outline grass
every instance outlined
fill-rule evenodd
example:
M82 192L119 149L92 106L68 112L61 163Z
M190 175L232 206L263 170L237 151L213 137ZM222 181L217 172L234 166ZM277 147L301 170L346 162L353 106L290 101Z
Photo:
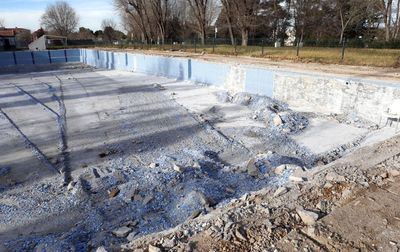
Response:
M299 62L303 62L327 64L339 64L361 66L388 67L400 67L400 50L396 49L382 49L346 48L343 62L341 59L342 48L331 48L309 47L300 48L298 58L297 55L297 51L295 47L283 47L279 48L267 47L264 48L264 54L262 54L262 47L258 46L253 46L243 47L239 46L236 50L236 55L263 58L267 58L277 60L286 60ZM217 46L214 50L214 54L231 55L235 55L235 50L233 46ZM203 47L198 49L199 52L203 50L208 53L213 53L212 47ZM194 49L187 50L194 52Z
M203 46L197 45L196 49L191 45L181 46L183 45L170 45L158 46L152 45L151 47L147 45L130 45L128 46L111 46L118 48L145 49L158 50L162 50L166 51L171 50L180 50L193 53L195 52L200 53L204 51L209 54L247 56L261 58L267 58L275 60L287 60L297 62L329 64L338 64L360 66L387 67L400 67L400 49L379 49L357 48L346 48L345 52L344 61L341 60L341 48L304 47L300 49L298 57L295 47L282 47L278 48L270 47L264 47L264 54L262 54L262 46L249 46L245 47L241 46L237 46L235 52L235 47L230 45L218 45L213 49L212 45Z

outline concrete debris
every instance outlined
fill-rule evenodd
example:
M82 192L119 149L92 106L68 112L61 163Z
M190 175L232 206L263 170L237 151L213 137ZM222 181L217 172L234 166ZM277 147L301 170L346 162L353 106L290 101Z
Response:
M193 163L192 168L199 169L201 169L201 164L200 163L196 161L196 162Z
M117 236L115 237L123 238L127 236L131 231L132 229L128 227L124 226L122 227L121 227L112 231L113 235Z
M199 210L195 210L189 218L190 219L194 219L198 217L201 213L203 211Z
M327 210L328 202L324 200L322 200L318 202L316 206L316 208L323 212L327 212Z
M395 169L389 169L388 172L389 173L391 177L396 177L400 176L400 171Z
M154 169L158 167L160 165L156 163L150 163L149 166L149 168Z
M245 235L243 234L242 233L240 229L238 227L235 231L235 236L239 239L243 241L247 241L247 239Z
M307 178L295 175L290 175L289 178L290 181L295 182L303 182L307 181Z
M162 252L161 248L157 247L158 246L149 245L148 248L148 252Z
M286 170L287 167L286 164L282 164L284 165L281 165L275 168L274 173L278 175L282 175Z
M263 96L254 95L246 93L237 93L232 95L227 92L220 92L216 95L221 102L230 102L242 105L247 106L254 111L253 120L261 121L274 130L276 130L286 134L290 134L299 132L305 129L309 124L308 119L300 114L295 112L288 109L287 105L283 104L276 100Z
M106 248L103 246L99 247L96 249L96 252L107 252Z
M380 174L380 177L383 179L385 179L389 177L389 176L388 172L383 172L385 173Z
M143 204L146 205L150 203L154 198L153 196L149 195L147 195L143 200Z
M276 127L277 127L283 124L283 121L280 115L276 115L273 119L273 122Z
M136 238L138 234L138 232L136 231L132 231L134 232L129 233L127 237L127 240L130 241L134 241Z
M285 194L289 191L289 189L285 187L282 187L278 188L275 192L273 196L275 197L279 197Z
M165 90L165 87L158 83L156 83L152 86L155 88L161 90Z
M256 160L253 158L251 159L247 162L246 170L249 175L253 177L258 177L260 174L260 172L257 166L256 165Z
M76 182L74 181L72 181L68 184L67 189L69 191L73 190L76 184Z
M0 177L3 177L9 174L11 170L11 167L5 166L7 167L0 167Z
M127 226L132 228L137 226L139 223L139 221L137 220L133 221L129 221L125 223L124 222L124 226Z
M163 243L162 242L162 247L165 248L171 248L175 247L177 243L177 239L174 237L166 239L165 239Z
M236 190L235 189L230 187L226 187L225 190L226 192L231 194L235 193Z
M278 175L282 175L285 171L287 167L286 164L282 164L284 165L281 165L275 168L274 173Z
M299 209L298 208L297 213L303 222L307 225L314 225L319 218L319 215L316 213L312 211L302 210L304 209Z
M173 170L175 170L175 171L180 173L184 172L184 168L182 166L175 164L173 164Z
M117 187L112 188L111 190L109 190L108 194L109 198L113 198L117 196L120 192L120 189Z
M335 172L329 172L325 177L325 178L327 181L338 182L345 182L346 180L346 178L344 176L340 175Z

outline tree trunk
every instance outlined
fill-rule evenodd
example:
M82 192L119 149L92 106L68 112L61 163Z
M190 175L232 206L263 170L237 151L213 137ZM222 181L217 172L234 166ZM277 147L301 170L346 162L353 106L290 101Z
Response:
M163 34L161 34L161 44L164 45L165 43L165 35Z
M390 39L390 29L389 25L386 25L385 28L385 39L387 43Z
M241 29L242 45L242 46L246 46L248 45L249 31L248 29L243 29L242 31Z
M341 45L343 43L344 35L344 31L345 31L342 27L340 35L340 40L339 44Z
M235 40L233 32L232 25L230 18L228 16L227 14L227 16L226 20L227 18L228 29L231 41L232 46L233 45L235 44Z
M382 7L383 15L385 30L385 40L388 41L390 40L390 30L392 14L392 0L388 0L387 5L386 5L385 1L382 0Z
M232 10L230 6L229 0L223 1L225 0L221 0L222 4L225 11L226 19L228 25L228 29L230 37L231 43L233 45L235 45L235 40L233 32L232 23Z
M201 44L204 45L205 45L206 34L205 29L202 29L202 30L199 34L201 40Z
M394 34L393 38L396 39L398 38L400 27L400 0L398 0L397 3L397 9L395 25Z

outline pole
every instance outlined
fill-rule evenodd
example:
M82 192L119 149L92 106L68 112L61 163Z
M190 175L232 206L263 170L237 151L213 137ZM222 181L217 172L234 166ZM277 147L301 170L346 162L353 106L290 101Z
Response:
M262 39L262 55L264 55L264 39Z
M234 48L235 54L237 57L237 41L235 37L234 42Z
M297 43L297 49L296 56L299 57L300 44L300 40L298 40Z
M197 41L195 37L194 42L195 53L197 53Z
M212 52L215 53L215 36L213 39L213 47Z

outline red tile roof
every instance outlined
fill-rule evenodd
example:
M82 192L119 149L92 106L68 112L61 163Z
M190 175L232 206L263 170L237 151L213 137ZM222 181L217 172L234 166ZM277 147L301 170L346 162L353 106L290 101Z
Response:
M0 28L0 36L5 37L13 37L17 34L25 31L29 31L29 30L21 28L17 28L17 27L15 28Z
M0 36L5 37L14 37L15 35L15 30L11 29L0 29Z

